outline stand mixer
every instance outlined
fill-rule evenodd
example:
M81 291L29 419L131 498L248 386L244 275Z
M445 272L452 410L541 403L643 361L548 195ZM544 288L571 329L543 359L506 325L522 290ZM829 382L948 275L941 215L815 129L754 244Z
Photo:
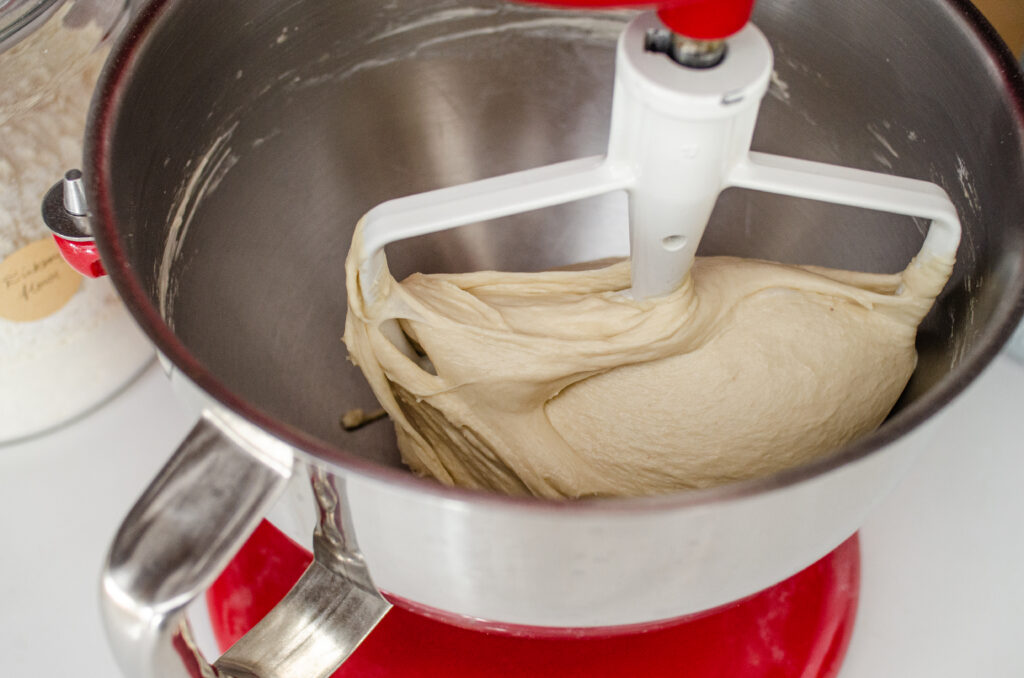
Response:
M774 146L766 131L785 131L773 150L874 166L856 151L868 125L902 119L915 86L948 98L950 112L983 104L986 125L966 145L956 132L961 117L932 107L909 119L920 145L893 149L895 173L934 179L935 184L749 152L757 106L773 74L766 41L744 17L693 42L664 33L689 3L637 17L619 37L612 131L601 151L566 118L605 135L606 111L588 112L610 71L585 72L591 58L613 55L610 35L594 36L555 12L483 0L428 9L418 0L278 3L151 0L145 4L108 62L90 117L83 173L90 228L117 289L159 350L173 382L203 412L199 422L126 519L109 553L102 593L106 627L119 662L129 675L329 675L395 604L488 630L577 634L661 624L731 604L786 579L844 543L927 444L927 422L985 366L1019 319L1024 291L1019 185L1024 175L1024 97L1012 59L983 31L981 20L958 0L929 0L913 7L761 0L758 21L779 48L787 36L806 64L817 58L847 93L841 124L808 128L778 105L759 119L760 149ZM712 204L725 186L809 199L801 210L832 201L876 211L831 232L794 209L791 236L766 243L759 231L733 240L768 258L795 258L853 252L853 266L894 266L920 245L916 230L880 229L879 209L933 220L918 258L955 252L960 214L965 236L957 276L925 329L918 371L902 405L882 428L827 458L767 477L700 491L626 500L547 502L442 487L401 469L382 425L348 435L336 425L339 412L368 403L369 393L338 344L344 312L337 260L360 213L365 215L360 272L367 301L375 301L385 246L396 271L403 237L443 229L436 251L466 254L454 225L620 190L630 193L635 297L652 298L685 276L702 235ZM211 667L190 641L185 608L213 582L271 508L287 493L316 527L297 531L315 557L292 591L257 628ZM580 262L578 241L545 228L537 248L488 237L464 264L522 269L561 264L531 257L543 247ZM890 65L882 49L917 26L925 37ZM462 136L428 148L435 120ZM492 128L472 114L488 104L503 114ZM525 138L536 157L501 158ZM579 160L503 177L509 171L583 155ZM834 146L804 146L802 131L835 140ZM499 133L530 115L519 136ZM849 65L872 81L844 81ZM412 262L428 268L424 246ZM695 189L677 196L681 177Z

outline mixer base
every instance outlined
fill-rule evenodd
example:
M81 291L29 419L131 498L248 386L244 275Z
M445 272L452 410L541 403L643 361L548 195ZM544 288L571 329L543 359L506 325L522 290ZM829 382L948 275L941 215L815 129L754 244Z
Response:
M397 604L336 674L333 678L433 678L491 678L498 676L509 678L644 676L650 678L685 675L692 678L833 678L837 675L851 636L858 601L860 564L859 544L856 534L827 556L791 578L746 599L711 612L636 631L553 637L544 633L534 636L521 629L514 634L464 628L436 620ZM222 651L254 625L290 589L312 559L313 555L264 521L207 593L207 602L215 636Z

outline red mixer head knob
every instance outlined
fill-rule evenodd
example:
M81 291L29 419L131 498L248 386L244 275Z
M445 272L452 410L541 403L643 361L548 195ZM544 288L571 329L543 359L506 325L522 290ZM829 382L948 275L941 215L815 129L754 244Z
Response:
M721 40L738 32L749 21L755 0L664 0L660 2L648 0L528 0L536 3L563 6L598 8L627 7L638 7L657 8L659 17L664 24L675 33L697 40Z

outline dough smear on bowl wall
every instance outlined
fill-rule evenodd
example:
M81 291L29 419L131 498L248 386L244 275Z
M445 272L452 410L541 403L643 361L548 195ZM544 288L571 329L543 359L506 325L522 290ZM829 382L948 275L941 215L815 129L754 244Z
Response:
M728 257L699 258L681 288L665 296L638 302L623 292L630 287L629 261L592 270L521 273L414 274L399 284L385 270L384 297L367 304L354 255L347 263L349 310L344 338L353 361L361 368L394 423L404 461L416 472L450 485L555 498L649 494L716 485L775 472L821 456L878 427L897 400L916 366L915 332L950 276L955 261L920 257L897 275L869 274ZM394 319L429 361L419 364L396 347L381 328Z

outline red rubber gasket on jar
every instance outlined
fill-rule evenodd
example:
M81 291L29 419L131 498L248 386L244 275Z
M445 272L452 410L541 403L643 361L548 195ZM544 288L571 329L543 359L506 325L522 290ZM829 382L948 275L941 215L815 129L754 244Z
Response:
M52 235L63 258L75 271L88 278L97 278L107 275L102 263L99 252L94 241L74 241L63 238L57 235Z

